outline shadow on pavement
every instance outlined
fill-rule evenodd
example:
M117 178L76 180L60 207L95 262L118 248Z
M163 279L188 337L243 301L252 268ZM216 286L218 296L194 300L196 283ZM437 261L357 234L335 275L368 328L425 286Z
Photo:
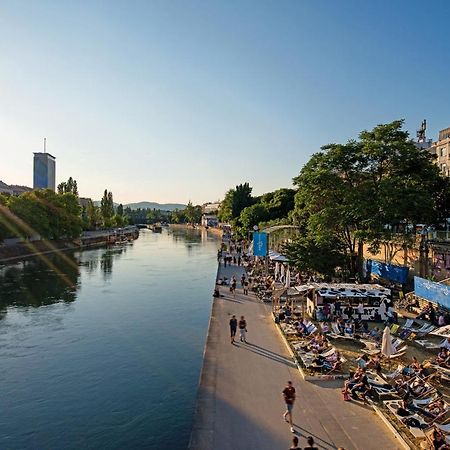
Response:
M325 440L294 423L294 426L296 430L295 435L296 434L300 439L300 436L304 438L306 440L307 437L312 436L314 439L315 443L314 445L320 449L329 450L336 450L337 448L334 444ZM298 431L297 430L300 430L300 432Z
M236 342L235 343L236 346L252 352L256 354L267 358L279 363L284 364L292 368L297 368L293 361L278 354L258 346L257 345L247 341L246 343Z

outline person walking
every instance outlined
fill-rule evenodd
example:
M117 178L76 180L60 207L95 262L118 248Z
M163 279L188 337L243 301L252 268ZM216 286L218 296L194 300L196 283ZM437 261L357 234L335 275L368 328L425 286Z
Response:
M235 341L235 337L237 329L237 320L235 315L233 315L229 322L230 330L231 343L232 345Z
M247 330L246 325L247 325L244 316L241 316L240 320L239 321L240 340L242 342L247 342L246 339L246 334Z
M235 294L237 282L235 277L233 274L231 281L230 287L230 291L233 293L233 297L235 298Z
M283 396L286 406L286 410L283 416L284 420L290 424L290 430L293 434L295 431L293 427L292 412L293 408L296 397L296 392L293 386L291 381L288 381L286 386L282 392Z

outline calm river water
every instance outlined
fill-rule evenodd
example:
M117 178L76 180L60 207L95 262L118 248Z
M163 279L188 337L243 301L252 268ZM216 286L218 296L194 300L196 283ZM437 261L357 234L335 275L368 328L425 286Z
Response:
M145 229L133 244L34 259L17 265L0 267L0 449L159 449L186 448L189 438L216 273L216 253L219 243L217 237L194 230L170 230L157 235Z

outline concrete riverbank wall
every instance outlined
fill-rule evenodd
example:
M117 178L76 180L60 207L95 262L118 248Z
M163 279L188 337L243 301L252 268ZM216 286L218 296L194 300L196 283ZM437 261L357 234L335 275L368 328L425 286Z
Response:
M0 246L0 264L8 264L25 258L65 251L99 247L111 244L124 237L128 239L137 239L139 235L139 230L129 229L131 230L125 230L120 233L108 232L94 232L73 240L22 240L12 245L4 245Z

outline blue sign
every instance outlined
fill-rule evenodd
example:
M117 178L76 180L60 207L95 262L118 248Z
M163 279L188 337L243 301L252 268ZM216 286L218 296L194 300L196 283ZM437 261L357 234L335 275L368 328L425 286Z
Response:
M425 279L415 276L414 279L414 286L415 294L420 297L438 304L450 310L450 286L438 283Z
M376 261L368 260L367 262L368 272L369 272L383 278L402 284L406 283L408 275L409 269L408 267L399 266L391 264L388 264Z
M268 244L267 233L263 232L254 232L253 235L253 255L256 256L267 256L268 250Z

